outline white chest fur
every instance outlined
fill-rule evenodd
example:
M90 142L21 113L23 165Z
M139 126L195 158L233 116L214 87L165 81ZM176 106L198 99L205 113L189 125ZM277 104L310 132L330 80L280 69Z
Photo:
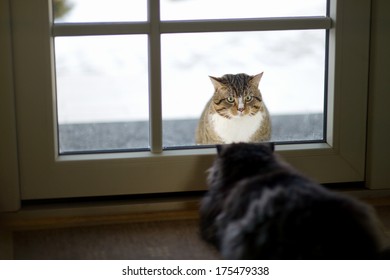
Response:
M212 125L213 125L215 131L222 140L226 143L241 142L245 142L249 141L251 137L262 124L263 119L263 115L260 111L256 115L252 116L245 116L228 119L223 117L218 114L214 114L210 116Z

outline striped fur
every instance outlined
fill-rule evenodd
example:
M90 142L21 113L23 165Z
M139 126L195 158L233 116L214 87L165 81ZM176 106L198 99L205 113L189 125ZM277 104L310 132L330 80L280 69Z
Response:
M199 121L196 133L196 144L219 144L237 142L254 142L269 141L271 134L271 125L268 111L263 101L261 93L258 87L263 73L260 74L252 76L245 74L238 74L234 75L230 74L225 75L219 78L211 77L210 78L214 86L214 93L212 97L206 105ZM243 129L247 129L247 133Z

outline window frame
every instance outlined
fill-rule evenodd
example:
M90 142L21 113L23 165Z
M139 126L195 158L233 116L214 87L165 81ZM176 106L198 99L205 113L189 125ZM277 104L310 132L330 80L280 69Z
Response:
M12 40L11 28L10 7L8 0L0 0L0 17L1 21L0 28L0 91L0 129L1 133L0 140L0 212L14 210L20 208L19 176L18 165L17 133L16 132L15 105L14 86Z
M51 0L38 0L32 1L10 0L11 10L13 62L16 105L21 200L85 197L132 194L159 193L205 190L205 171L210 166L215 155L215 149L162 150L161 97L161 71L160 32L200 31L207 27L210 21L187 21L182 27L175 22L159 22L158 1L149 0L149 22L131 24L134 32L143 32L146 25L149 29L150 93L153 97L150 102L151 142L151 152L139 152L81 155L58 155L56 111L53 35L75 28L71 23L52 29L51 8ZM277 152L298 169L322 183L365 181L365 160L368 84L370 23L370 1L330 0L330 17L328 65L327 126L326 143L281 145L277 146ZM234 20L216 24L223 31L230 31L234 28L257 28L248 20ZM297 24L297 28L307 20L298 18L279 19L282 24ZM272 28L276 21L264 20L264 28ZM117 24L123 30L128 30L129 24ZM111 27L106 27L108 32L112 32ZM313 20L313 24L317 24L320 20Z

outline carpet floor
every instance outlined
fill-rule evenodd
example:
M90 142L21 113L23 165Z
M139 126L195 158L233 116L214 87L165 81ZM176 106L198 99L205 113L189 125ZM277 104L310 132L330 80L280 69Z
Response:
M14 259L70 259L74 260L89 259L111 259L118 260L125 259L129 260L136 259L218 259L219 257L216 251L199 239L198 222L195 218L166 221L148 221L103 225L48 229L18 231L14 232ZM390 232L390 206L382 206L374 206L387 232Z

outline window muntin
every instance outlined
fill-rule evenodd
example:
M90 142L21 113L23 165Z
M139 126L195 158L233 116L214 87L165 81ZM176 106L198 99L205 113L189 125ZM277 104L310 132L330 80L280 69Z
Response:
M306 125L311 124L316 127L315 131L302 131L294 136L288 133L283 137L283 128L275 127L273 141L285 142L298 141L323 141L325 136L323 133L325 120L324 108L325 36L324 30L309 30L253 32L245 32L246 27L241 27L242 31L230 33L215 33L213 24L206 28L208 33L185 33L168 30L181 26L180 20L166 27L161 21L162 46L150 45L148 50L162 48L162 88L149 95L149 104L157 93L162 94L162 116L156 116L162 127L162 135L155 133L155 137L163 137L162 146L166 148L194 145L194 126L212 92L207 75L219 76L228 73L246 72L253 75L264 70L266 74L260 86L271 115L301 114L295 122L301 122L302 117L307 120ZM79 92L78 83L66 83L61 73L57 73L59 137L59 151L62 153L149 149L149 135L147 117L147 87L142 90L126 87L118 90L117 86L126 82L125 76L120 83L110 83L109 78L101 79L96 83L90 83L90 87L83 95L97 91L90 102L89 98L73 98L74 103L63 97ZM116 37L122 37L123 28L116 33L117 24L107 30L110 24L90 23L86 26L74 24L71 27L57 23L54 30L56 45L61 40L65 30L65 36L71 36L73 31L76 35L91 35L90 28L94 29L92 34L99 35L99 28L104 35L109 30L109 41L117 41ZM104 51L107 55L96 58L87 55L82 58L86 65L94 65L99 60L107 60L106 56L120 62L120 55L136 57L136 53L146 53L147 49L146 45L135 44L130 47L121 47L119 42L117 49L113 48ZM210 59L210 55L216 48L210 44L222 37L235 42L225 54L226 59L220 58L218 64L215 57ZM183 82L195 83L202 95L189 94L196 98L191 100L187 95L184 99L177 86ZM182 61L195 52L204 57L203 72L195 72L191 62ZM304 6L307 13L320 14L325 13L325 1L315 1L314 6ZM88 120L86 108L97 108L99 103L106 109L98 110L101 114ZM291 106L290 98L297 100L297 92L309 92L309 98L299 98L301 104L297 107ZM57 70L61 69L61 54L66 57L66 43L61 51L56 50ZM134 68L142 68L143 78L137 79L136 84L147 79L144 60L142 67L132 66ZM136 33L148 32L148 24L137 25ZM303 83L294 83L295 77L305 78L309 72L312 76ZM227 8L220 11L236 10L233 1L227 1ZM190 66L185 69L175 69L175 65L186 63ZM149 61L149 67L159 68L159 62ZM239 59L235 53L240 51L246 54L245 59ZM288 57L295 57L297 62L292 68L292 63L288 62ZM195 105L186 110L182 100ZM281 76L287 77L290 83L277 81ZM251 16L247 14L238 12L235 18ZM72 39L76 41L88 41L89 36L80 36L86 39ZM96 46L105 45L98 42L102 36L96 36ZM142 103L130 96L142 96ZM166 3L161 1L161 15L163 19L163 8ZM186 44L185 40L202 43L198 44ZM62 59L69 64L77 59ZM114 84L110 94L103 94ZM282 97L271 92L286 93ZM294 7L290 11L293 15L298 10ZM70 94L65 95L60 92L66 89ZM202 35L213 39L204 41ZM111 99L111 96L122 96L122 98ZM125 23L127 27L132 27L132 23ZM129 82L135 76L128 75ZM272 48L274 55L268 56ZM156 126L151 128L152 135ZM299 91L299 86L306 91ZM306 118L309 113L313 118ZM115 102L117 106L109 106ZM254 21L251 26L257 26ZM179 129L185 127L185 132ZM214 15L217 19L222 16ZM176 133L182 137L175 137ZM89 47L80 47L85 50ZM75 113L72 118L72 109ZM179 1L178 6L182 7Z

